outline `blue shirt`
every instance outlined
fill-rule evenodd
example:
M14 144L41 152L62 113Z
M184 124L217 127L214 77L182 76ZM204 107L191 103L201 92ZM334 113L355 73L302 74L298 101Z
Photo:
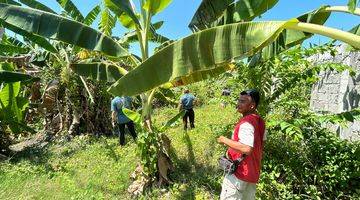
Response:
M195 96L189 93L185 93L187 94L182 95L180 101L184 109L192 109L193 107L193 101L195 100Z
M123 106L125 108L131 109L132 98L127 96L125 97L120 97L116 96L111 102L111 111L115 111L117 115L118 121L118 123L122 124L127 123L131 121L123 112L122 110Z

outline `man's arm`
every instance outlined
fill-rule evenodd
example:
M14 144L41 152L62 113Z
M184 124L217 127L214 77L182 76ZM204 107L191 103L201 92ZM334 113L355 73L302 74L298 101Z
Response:
M116 121L116 112L114 111L113 110L111 115L112 119L112 124L114 125Z
M233 140L227 138L223 136L221 136L217 139L218 143L224 144L233 149L239 152L247 155L251 153L253 149L252 147Z

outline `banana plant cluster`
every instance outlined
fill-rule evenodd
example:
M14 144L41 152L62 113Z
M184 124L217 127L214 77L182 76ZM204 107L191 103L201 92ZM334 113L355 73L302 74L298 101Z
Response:
M327 27L323 25L332 12L344 12L360 16L360 9L356 7L356 0L350 0L349 6L325 6L298 17L284 21L264 21L256 22L252 20L269 10L279 1L275 0L203 0L195 14L189 26L195 33L181 39L172 41L156 32L161 26L163 22L152 22L152 17L162 11L170 4L172 0L138 0L138 11L131 0L104 0L85 17L80 12L70 0L56 0L65 12L59 14L35 0L0 0L0 22L1 26L20 35L54 55L65 55L62 59L68 68L83 76L89 77L93 79L114 82L107 91L116 96L130 95L140 95L142 103L142 111L141 122L145 122L148 131L152 132L151 116L152 102L159 89L185 85L217 76L228 70L234 69L239 61L247 58L251 59L260 52L264 58L270 58L284 50L300 44L315 33L348 43L355 48L360 48L360 35ZM112 30L118 21L129 30L124 37L113 36ZM130 53L127 49L128 45L133 42L138 42L141 50L141 58ZM89 52L94 52L96 58L82 59L72 59L67 48L61 49L64 45L71 49L70 53L78 53L78 57L86 58ZM151 57L149 53L149 42L162 43L161 47ZM91 27L93 21L100 14L99 31ZM85 81L82 77L85 86Z

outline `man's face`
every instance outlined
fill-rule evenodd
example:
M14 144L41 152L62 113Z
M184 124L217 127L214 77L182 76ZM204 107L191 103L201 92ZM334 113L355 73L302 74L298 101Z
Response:
M250 96L246 95L240 95L239 100L238 98L237 108L238 112L239 112L243 114L253 110L254 107L255 109L255 104L252 100Z

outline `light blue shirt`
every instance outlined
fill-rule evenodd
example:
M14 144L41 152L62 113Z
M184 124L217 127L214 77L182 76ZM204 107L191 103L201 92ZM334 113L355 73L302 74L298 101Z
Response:
M111 111L115 111L117 115L118 121L118 123L122 124L130 122L131 120L123 113L122 109L123 107L126 108L131 109L132 99L132 98L127 96L123 97L118 97L117 95L111 102Z
M180 101L184 109L192 109L193 107L193 101L195 100L195 96L189 93L185 93L187 94L182 95L180 99Z

